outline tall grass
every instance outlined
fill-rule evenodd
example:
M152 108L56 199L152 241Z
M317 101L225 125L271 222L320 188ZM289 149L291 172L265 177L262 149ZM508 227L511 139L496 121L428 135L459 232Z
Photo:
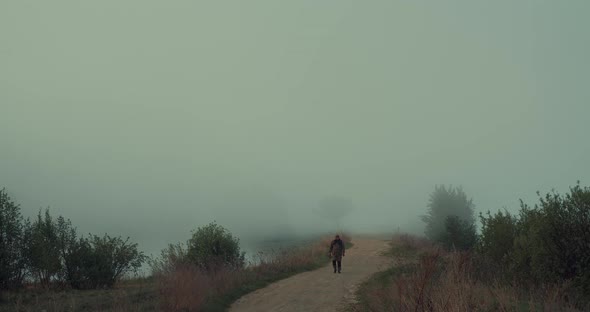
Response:
M361 304L354 308L359 311L578 311L590 309L574 302L568 297L568 284L540 286L528 289L491 279L482 279L481 276L491 276L490 272L481 273L487 268L480 266L480 262L471 252L447 252L423 239L406 236L395 236L392 241L392 256L396 257L395 266L384 272L379 273L361 287L359 297Z
M48 289L32 286L14 291L6 292L1 296L0 303L0 311L21 312L36 312L40 311L53 312L76 311L107 311L111 312L138 311L159 311L159 302L158 293L153 280L145 279L135 279L122 282L112 289L79 290L69 289Z

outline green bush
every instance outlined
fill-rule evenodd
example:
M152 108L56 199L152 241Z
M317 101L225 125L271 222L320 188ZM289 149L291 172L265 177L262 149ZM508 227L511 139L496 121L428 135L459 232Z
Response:
M480 213L480 220L482 226L478 244L478 251L494 264L495 267L509 266L512 261L514 242L517 232L517 219L507 211L499 211L492 215L488 210L487 217Z
M544 256L545 252L545 242L541 241L541 234L538 232L545 227L545 217L540 209L532 209L521 201L521 209L519 213L519 217L516 221L516 231L512 248L512 256L509 265L509 273L521 280L528 281L532 281L536 283L544 282L545 278L537 279L533 273L534 269L531 266L538 266L533 262L538 262L539 258ZM550 256L548 253L546 256Z
M239 244L239 239L235 237L226 229L215 223L211 223L197 229L187 243L187 256L189 261L204 269L209 270L218 267L224 267L239 268L244 266L245 260L245 253L241 252Z
M522 231L519 237L520 244L519 252L526 255L525 259L530 259L531 275L538 280L552 282L563 280L572 280L576 285L584 287L586 291L590 291L590 188L586 187L582 188L579 184L570 188L570 192L563 196L555 192L549 193L539 199L540 203L533 208L522 204ZM527 249L523 248L525 243L533 247Z
M78 259L76 272L79 272L79 280L72 280L73 286L77 286L80 288L96 288L111 287L124 275L138 270L146 259L145 255L137 249L137 243L131 243L128 238L124 240L120 237L111 237L106 234L103 236L92 235L87 238L80 238L76 255Z
M445 226L445 230L440 239L444 247L449 250L471 250L477 241L477 236L474 224L461 219L457 216L450 216L446 218Z
M149 263L153 275L164 275L169 274L181 268L194 265L198 268L208 271L220 268L231 268L235 269L244 267L245 261L245 253L241 252L239 244L239 239L235 237L226 229L215 223L211 223L194 231L192 237L185 243L169 244L168 247L162 250L160 256L149 259Z
M482 233L478 250L485 257L503 265L511 275L525 281L537 284L542 283L561 283L567 280L582 293L590 294L590 188L578 185L570 188L570 192L564 195L553 192L549 193L544 196L539 195L539 203L532 208L521 201L521 207L518 219L507 213L499 213L482 218Z

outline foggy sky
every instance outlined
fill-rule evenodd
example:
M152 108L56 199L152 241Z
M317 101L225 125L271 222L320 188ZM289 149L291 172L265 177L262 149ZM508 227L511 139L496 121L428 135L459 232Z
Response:
M0 181L28 217L45 207L72 220L81 233L105 233L130 236L145 250L156 251L168 243L188 239L190 230L214 220L245 237L251 234L304 233L314 230L333 230L332 223L313 214L319 200L328 196L348 197L357 209L344 220L346 230L416 230L434 184L461 185L480 211L518 208L518 198L533 202L535 191L564 190L578 180L589 185L590 77L589 1L363 1L56 1L0 1Z

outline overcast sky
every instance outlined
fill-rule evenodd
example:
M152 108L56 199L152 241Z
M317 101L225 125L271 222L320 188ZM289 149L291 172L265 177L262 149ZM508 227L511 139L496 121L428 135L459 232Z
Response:
M158 250L167 243L187 239L191 229L214 220L245 237L254 232L267 236L278 232L305 233L314 229L333 230L330 222L312 213L321 197L336 196L351 198L357 208L342 223L349 230L415 229L435 184L462 185L479 210L518 209L518 198L533 202L536 191L565 190L577 180L590 185L590 33L590 1L322 1L121 1L46 1L4 0L0 2L0 184L21 205L24 216L32 216L43 206L72 220L80 231L130 236L148 251Z

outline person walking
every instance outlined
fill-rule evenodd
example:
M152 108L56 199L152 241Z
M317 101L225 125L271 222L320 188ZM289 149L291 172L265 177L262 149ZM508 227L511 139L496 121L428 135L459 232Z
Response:
M331 242L330 247L330 255L332 259L333 269L334 269L334 273L339 272L337 273L341 273L342 261L342 257L344 257L345 253L345 249L344 242L341 240L339 235L336 235L334 240Z

